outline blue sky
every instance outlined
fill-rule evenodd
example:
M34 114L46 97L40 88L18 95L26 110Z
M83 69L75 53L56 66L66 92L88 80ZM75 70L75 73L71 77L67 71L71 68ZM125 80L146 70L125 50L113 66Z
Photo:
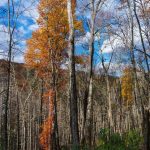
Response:
M36 30L38 27L36 23L36 19L38 18L38 14L37 7L38 2L37 0L21 1L21 3L18 2L20 2L19 0L15 0L14 2L14 6L15 14L16 14L13 19L12 17L11 20L12 29L15 23L16 27L14 37L15 46L12 48L14 48L13 52L14 56L14 61L23 62L23 54L25 51L26 47L26 40L30 38L32 34L32 32ZM8 24L7 17L7 11L8 13L7 6L7 0L1 0L0 3L0 58L6 58L8 47L8 37L7 30L8 32L7 25ZM13 10L11 8L11 14Z
M26 40L30 38L32 34L32 32L36 30L38 27L37 23L36 25L36 20L38 17L37 4L38 6L38 0L34 0L22 1L19 4L20 0L15 0L14 2L15 9L15 13L20 13L20 14L16 21L16 15L11 21L12 27L15 21L16 25L16 28L14 36L14 40L17 44L15 45L14 56L14 61L24 62L23 61L23 54L25 51L26 47ZM7 33L7 22L8 24L7 17L7 0L1 0L0 3L0 35L0 45L1 43L0 51L4 52L7 54L8 36ZM88 42L89 34L89 30L85 23L84 25L85 33L85 35L84 36L80 38L80 44L79 42L76 46L76 53L77 55L84 54L88 54L88 49L83 48L82 44L86 44L84 43ZM95 50L96 48L95 58L97 58L97 54L99 50L97 44L97 42L95 42ZM88 17L88 12L86 12L85 17ZM1 54L0 58L3 58ZM101 45L103 42L104 41L101 41ZM24 10L23 11L23 12L20 11ZM18 50L19 48L19 52Z
M16 22L16 28L14 36L15 48L14 46L13 53L14 57L13 60L19 62L24 62L23 56L26 49L26 40L30 38L32 34L32 32L39 28L36 22L36 21L38 17L38 9L37 11L38 0L21 0L21 4L19 2L20 0L14 0L15 4L15 12L19 14L18 20L12 19L11 23ZM106 63L108 63L113 49L118 50L122 49L124 44L121 38L119 38L124 36L122 34L119 30L118 26L116 25L112 25L114 33L116 33L115 32L121 36L119 37L115 35L116 34L112 35L109 39L108 37L109 36L102 32L104 32L104 28L102 27L101 26L100 39L99 41L99 35L95 37L95 45L94 43L95 51L94 57L95 61L95 65L97 65L101 66L101 63L100 50L102 50L102 53L106 60ZM7 0L0 0L0 58L7 58L8 43L9 37L8 39L7 28ZM88 54L88 47L85 46L88 44L90 35L88 27L86 23L83 24L84 28L84 32L83 36L77 38L76 49L76 54L79 55L84 54ZM118 7L118 3L117 0L109 0L109 4L108 1L104 6L102 11L106 12L111 15L115 15L119 17L122 17L125 12L121 12L117 11L116 7ZM83 18L87 20L90 19L90 14L88 10L83 12L79 12L81 8L79 8L76 14L80 16L79 19ZM135 33L135 45L139 47L141 47L139 40L139 36L137 27L135 27L136 32ZM114 24L114 20L104 20L103 14L102 15L101 13L100 18L96 18L104 23L110 22ZM128 30L126 30L126 26L128 29L128 24L122 24L122 27L124 31L128 34ZM120 63L120 64L116 62L112 62L112 66L125 65ZM122 58L123 53L118 53ZM79 6L84 7L84 4ZM89 0L85 1L86 2ZM126 58L126 53L125 56Z
M38 12L37 8L38 4L38 0L26 0L28 1L22 0L20 4L19 2L20 0L14 0L15 4L14 3L15 9L15 13L19 13L19 16L16 21L16 15L11 21L12 26L14 23L12 22L16 22L16 28L15 33L13 38L15 43L13 49L13 61L20 62L24 62L24 54L26 50L26 40L30 38L32 34L32 32L39 28L36 22L36 21L38 17ZM7 0L1 0L0 3L0 59L5 59L7 58L8 42L9 40L7 32ZM101 36L100 40L96 37L95 36L95 41L94 48L95 46L94 61L95 67L101 67L101 57L99 52L102 47L103 51L103 56L105 57L106 63L109 62L112 50L110 43L106 37L106 35L102 36L104 37ZM84 32L83 36L77 38L76 49L76 54L79 55L87 55L89 54L88 47L89 38L90 36L89 29L86 23L83 21ZM87 20L90 19L90 15L89 11L85 11L84 13L80 12L80 7L77 14L81 17L78 17L78 19L81 19L82 17ZM105 11L110 10L108 11L113 10L114 6L115 6L114 1L115 0L110 0L107 6L107 9L103 8ZM102 20L105 21L107 20Z

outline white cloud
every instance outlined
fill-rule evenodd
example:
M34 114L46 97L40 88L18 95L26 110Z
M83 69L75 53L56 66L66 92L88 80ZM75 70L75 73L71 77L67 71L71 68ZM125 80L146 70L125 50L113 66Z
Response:
M7 2L9 0L0 0L0 6L4 6Z
M32 8L24 12L24 16L29 17L31 17L33 20L37 20L39 16L39 15L38 11L36 7Z
M36 30L38 27L37 23L36 25L36 20L39 16L37 7L38 3L39 0L26 0L28 1L22 0L23 1L17 0L15 0L15 11L20 11L18 12L20 16L17 21L19 21L21 24L21 26L15 30L13 39L16 43L17 41L17 45L14 45L12 55L14 61L19 62L24 62L24 60L23 51L24 51L26 47L26 43L25 39L27 38L26 35L27 33L31 33L31 32ZM7 31L7 27L1 24L0 25L0 59L5 58L7 58L8 50L9 35L8 35ZM0 0L0 6L3 6L7 4L7 0ZM28 20L28 18L32 19L34 22L34 24L30 25L29 26L26 30L26 28L30 23ZM18 1L22 2L21 3L20 5L16 5L17 2L18 4Z
M123 44L121 40L116 36L111 36L111 38L104 41L102 46L101 49L102 53L109 53L114 52L112 51L117 49L117 48L122 46Z
M2 25L0 25L0 59L7 59L8 53L9 37L9 35L8 35L6 26ZM13 37L17 39L14 39L15 42L15 40L19 40L19 45L14 45L12 53L13 62L14 61L23 63L21 62L24 62L23 56L24 57L22 52L19 50L21 50L25 49L26 43L26 41L25 40L21 40L21 37L17 36L19 37ZM23 27L21 27L17 30L19 30L20 34L25 34L26 32ZM18 35L18 32L17 33Z
M105 11L114 12L115 8L118 7L118 1L114 0L107 0L105 3L105 5L103 5L103 10Z
M9 37L7 31L7 29L4 25L0 25L0 47L3 51L8 49L8 43Z
M22 40L21 43L21 45L26 45L26 40Z
M128 64L120 63L111 62L110 65L108 72L111 76L112 75L120 76L125 68L129 65ZM105 71L104 70L101 62L99 63L95 66L95 72L99 74L104 74ZM109 63L107 61L105 64L105 67L108 67Z
M90 38L90 32L86 32L86 34L85 35L80 37L77 39L76 40L76 44L80 45L88 43L88 42Z
M30 0L28 1L24 1L23 4L23 9L25 10L23 15L27 17L29 17L33 19L34 20L35 20L39 17L38 8L37 10L38 0Z
M134 30L134 41L136 48L143 49L142 47L140 33L138 27L135 27ZM142 35L144 43L146 49L149 49L150 48L146 38L144 34L142 32ZM144 29L143 28L143 30L144 30Z
M34 31L38 29L40 27L36 24L33 24L29 26L28 29L32 31Z
M22 55L17 55L19 56L15 56L13 61L21 63L24 63L24 56Z
M20 33L23 35L27 33L28 31L23 28L25 27L21 26L18 30L19 30L19 34Z
M23 26L27 26L28 24L28 20L26 19L20 19L20 22Z
M109 41L110 40L106 40L106 42L105 40L101 48L102 53L111 53L113 50Z

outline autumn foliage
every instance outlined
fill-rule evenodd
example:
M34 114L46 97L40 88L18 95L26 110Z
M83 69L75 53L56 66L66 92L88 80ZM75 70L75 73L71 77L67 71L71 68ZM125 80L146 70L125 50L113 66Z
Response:
M48 95L47 95L49 99L49 105L48 103L49 107L49 113L47 118L43 123L42 127L40 128L42 128L42 132L40 134L40 144L41 144L43 149L45 150L49 150L50 143L52 139L51 135L52 135L53 130L54 114L54 102L53 100L54 96L54 92L50 90L48 93Z
M66 45L67 47L67 42L66 37L68 32L67 17L66 4L66 0L50 0L44 1L46 0L41 0L38 7L39 11L39 17L37 21L39 26L39 29L34 32L33 31L32 38L27 41L27 52L25 56L26 65L30 68L34 69L35 70L37 75L45 81L45 88L43 98L44 102L48 105L48 114L47 118L43 121L43 124L41 128L42 130L39 137L41 146L45 150L50 149L52 140L53 127L54 121L54 98L55 94L54 89L54 76L58 76L61 69L60 70L61 63L62 65L63 60L67 55L65 51Z
M133 100L133 87L134 89L133 84L134 86L133 81L133 77L132 75L133 69L128 67L124 69L122 79L121 77L122 85L122 91L121 91L124 102L126 106L130 106L128 105L132 104Z
M40 134L40 143L43 149L46 150L50 148L51 142L51 136L53 132L54 114L54 104L53 99L55 86L57 86L53 83L56 82L56 75L58 79L58 77L61 73L61 66L65 60L68 56L67 51L66 53L67 43L68 31L69 31L67 11L67 0L41 0L39 4L38 11L39 9L39 17L37 21L38 25L39 25L39 29L33 32L32 37L27 42L27 51L25 55L25 60L27 67L34 69L37 75L45 81L44 83L45 83L46 90L44 91L44 95L43 100L49 105L48 110L49 114L46 119L43 123L42 127L42 131ZM81 26L81 22L77 21L75 21L75 28L79 30ZM78 63L82 61L81 58L75 58ZM73 5L74 9L73 9L75 12L75 1L73 1ZM57 83L57 85L59 84L61 83ZM49 92L46 91L51 91Z

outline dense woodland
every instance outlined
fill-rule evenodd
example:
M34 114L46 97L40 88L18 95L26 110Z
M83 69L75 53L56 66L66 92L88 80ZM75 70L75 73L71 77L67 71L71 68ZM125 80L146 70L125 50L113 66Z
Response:
M32 6L25 8L22 0L7 0L5 7L0 7L0 21L5 20L6 24L0 26L0 37L4 31L7 35L6 50L0 42L0 146L0 150L150 150L150 0L41 0L37 1L38 18L36 18L36 23L38 28L33 31L31 37L26 39L26 47L21 47L20 33L18 31L19 20L25 11L28 11ZM21 51L24 58L24 63L14 61L16 53ZM33 4L34 0L28 0Z

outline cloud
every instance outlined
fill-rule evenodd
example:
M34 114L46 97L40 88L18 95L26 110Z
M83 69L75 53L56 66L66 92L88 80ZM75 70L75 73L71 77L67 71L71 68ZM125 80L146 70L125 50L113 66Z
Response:
M28 23L28 19L22 18L21 17L20 22L23 26L27 26L29 22Z
M17 55L19 56L15 56L13 60L15 62L24 63L24 56L22 55Z
M17 33L15 33L15 37L14 35L13 41L17 41L18 44L16 44L13 46L12 53L12 59L17 62L22 62L20 63L24 62L23 56L23 52L20 51L23 51L25 49L26 45L26 41L24 40L23 39L22 34L23 36L26 32L26 31L23 27L22 25L19 29L18 27ZM9 36L7 32L7 27L4 25L0 25L0 59L7 59L8 55L8 50L9 40Z
M8 0L0 0L0 6L2 6L6 5Z
M110 40L105 40L101 48L102 53L111 53L113 50L109 41Z
M0 47L1 51L5 51L8 50L8 47L9 35L8 35L6 26L2 25L0 25Z
M121 40L121 38L120 40L117 36L113 35L115 36L111 36L110 39L108 39L104 41L102 46L101 49L102 53L109 53L114 52L112 51L119 49L117 48L122 47L123 43Z
M22 8L25 10L23 14L25 17L29 17L33 19L34 20L36 20L39 16L37 5L38 5L38 0L31 0L27 1L24 1Z
M128 65L129 64L120 63L112 62L111 61L110 66L108 71L109 75L121 76L123 71ZM100 63L98 63L95 67L95 72L98 74L104 74L105 72L103 68L101 61ZM106 67L109 65L107 61L105 64Z
M24 29L24 26L22 26L18 29L20 34L25 35L28 31Z
M134 41L136 48L141 49L143 49L141 41L140 33L138 27L135 27L134 30ZM146 38L143 32L142 31L142 35L144 43L146 49L149 49L150 48ZM143 30L144 32L144 29Z
M29 26L28 29L32 31L34 31L38 29L40 27L36 24L33 24Z
M85 32L87 33L83 36L80 36L80 37L76 39L76 44L78 45L87 44L90 38L90 32Z
M39 16L39 14L37 8L34 7L34 8L28 10L24 12L24 16L29 17L30 17L34 20L36 20Z
M14 3L15 7L15 11L19 14L19 16L16 21L16 27L13 38L13 41L16 42L13 46L13 52L12 56L14 60L15 61L19 62L23 62L24 61L23 57L23 53L26 48L26 39L30 38L33 31L35 31L38 27L36 20L39 16L37 7L39 0L30 0L24 1L26 0L21 1L19 0L15 0ZM7 33L7 27L4 25L6 21L7 23L7 18L3 18L3 22L1 19L0 26L0 58L7 58L8 50L9 35ZM7 1L8 0L0 0L0 7L6 7ZM3 15L1 14L0 14L1 17ZM20 2L22 3L19 3Z

